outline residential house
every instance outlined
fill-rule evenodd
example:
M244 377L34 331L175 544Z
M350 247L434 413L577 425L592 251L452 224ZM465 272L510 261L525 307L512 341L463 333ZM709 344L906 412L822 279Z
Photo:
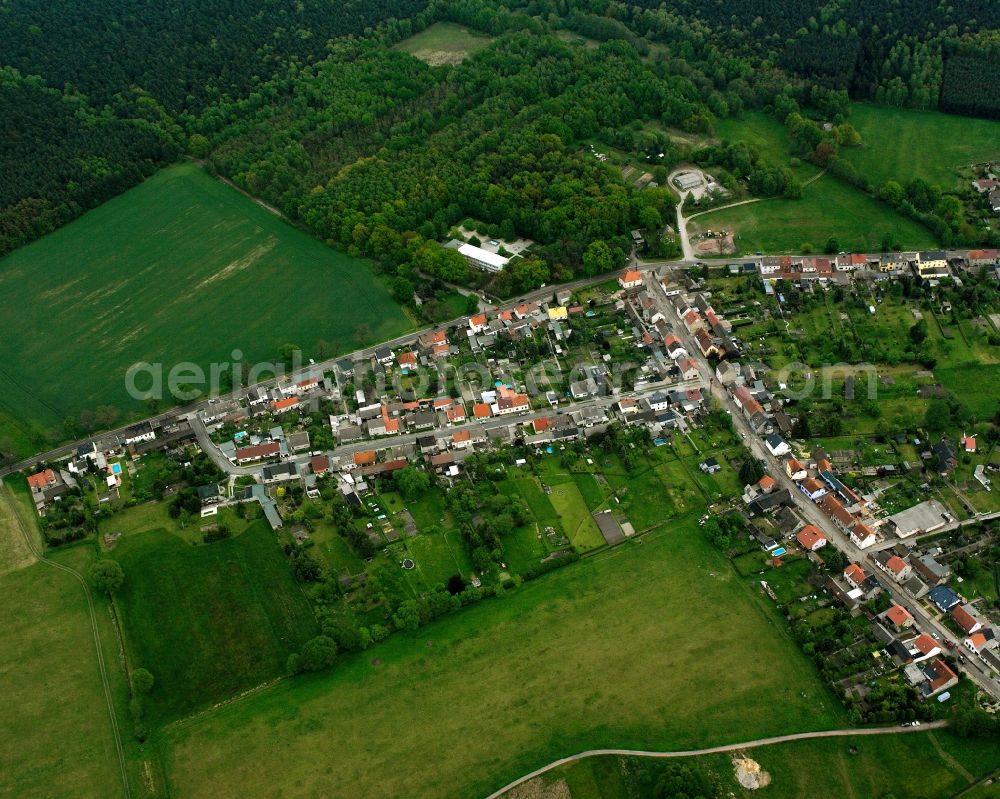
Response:
M860 549L864 549L873 545L877 539L875 532L865 523L857 521L850 530L849 536L852 543Z
M848 534L856 522L855 518L844 507L836 498L830 494L826 494L817 501L817 505L834 523L843 533Z
M827 494L827 490L824 485L814 478L808 476L806 479L798 482L799 490L812 501L815 502Z
M278 482L285 482L297 479L299 477L297 464L294 462L285 463L265 466L262 472L262 480L264 484L270 484Z
M911 614L904 608L897 604L893 604L884 614L884 618L899 632L913 626L914 620Z
M278 415L282 414L297 408L301 402L297 396L292 396L284 399L271 401L271 414Z
M946 581L950 578L951 571L949 566L940 563L932 556L928 554L920 555L917 553L911 553L908 559L910 563L923 580L932 586L940 584Z
M373 450L366 450L353 453L352 459L355 466L360 467L370 466L376 462L376 452Z
M530 402L527 395L518 393L505 385L501 385L497 390L496 402L490 407L494 415L503 415L530 410Z
M696 343L697 343L701 352L706 358L712 356L716 356L720 353L717 347L706 330L702 328L696 331L694 335Z
M292 452L301 452L309 449L311 441L309 431L296 431L287 435L287 443L288 449Z
M963 641L963 646L974 654L979 655L988 650L995 649L998 644L996 636L994 632L991 628L986 628L982 630L974 633Z
M950 276L950 269L945 251L935 250L937 251L924 251L919 253L916 265L917 274L923 279L938 278Z
M954 448L947 438L943 437L932 448L932 452L937 459L939 473L943 476L947 476L951 474L957 466L957 456Z
M946 613L956 606L962 603L961 597L947 585L938 585L932 589L926 596L941 612Z
M972 250L967 253L967 262L970 268L979 269L992 266L996 264L1000 258L1000 252L996 249L981 249L979 250Z
M383 366L388 366L394 361L394 354L391 349L385 346L376 348L375 353L375 358L377 362Z
M940 655L942 650L935 639L926 633L920 633L911 643L910 653L914 656L912 660L916 663Z
M791 449L788 443L777 434L772 433L765 438L765 443L770 453L777 458L789 454Z
M968 637L982 629L984 625L980 619L973 615L973 609L971 605L965 604L952 607L950 613L953 620L963 631Z
M469 328L473 334L479 334L485 329L488 323L487 317L485 313L479 313L471 316L469 319Z
M669 334L664 339L664 344L668 354L672 359L677 360L681 358L687 358L689 354L678 337L674 334Z
M763 493L769 493L776 487L776 481L769 475L765 475L757 482L758 489Z
M723 361L716 367L716 377L723 386L729 386L735 383L739 376L738 365L734 365L732 361Z
M641 287L643 283L641 272L634 270L626 270L618 277L618 282L622 289L629 290Z
M127 429L124 433L122 439L123 444L126 446L136 443L151 441L156 438L156 433L150 422L143 422Z
M852 588L860 588L867 576L861 566L856 563L851 563L844 571L844 575L845 579Z
M986 194L1000 187L1000 183L994 178L983 178L972 181L972 184L974 189L981 194Z
M700 372L694 361L690 358L682 358L678 360L677 365L680 372L681 380L686 381L691 381L700 378Z
M876 566L889 575L898 583L902 583L912 575L912 568L898 556L889 551L877 552L872 559Z
M278 456L280 453L280 444L276 441L271 441L262 444L236 449L234 457L237 464L243 464Z
M819 529L812 525L808 525L796 534L796 539L805 550L812 552L821 548L827 544L827 538Z
M942 658L938 657L919 667L926 680L920 684L920 691L925 698L929 698L957 685L959 680L958 676L947 664Z
M784 463L785 472L792 480L797 481L805 480L808 475L806 468L803 464L794 457L789 457Z

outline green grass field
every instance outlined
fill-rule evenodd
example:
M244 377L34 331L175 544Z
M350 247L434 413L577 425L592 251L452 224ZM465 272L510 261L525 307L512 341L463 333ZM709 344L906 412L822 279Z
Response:
M741 119L723 118L717 121L716 133L719 139L734 142L744 142L756 148L768 164L774 166L789 166L792 159L789 139L784 127L777 119L762 112L746 113ZM800 180L806 180L820 171L813 164L796 159L798 164L793 170Z
M186 360L201 365L230 361L237 347L249 363L274 359L287 342L301 346L306 356L354 349L359 331L370 341L391 338L412 325L365 263L331 249L294 228L190 163L165 169L147 181L52 234L0 260L0 329L13 332L0 338L0 450L28 454L61 435L64 419L101 406L114 406L126 413L145 407L126 393L125 374L131 365L145 360L171 367Z
M695 218L689 228L689 233L707 229L736 231L735 243L739 252L798 253L808 241L820 253L830 237L837 239L839 250L864 250L879 247L884 236L890 236L903 247L920 249L935 246L934 239L925 228L905 218L858 190L829 175L825 175L806 186L801 200L772 199L706 213Z
M104 694L101 685L84 590L71 576L43 563L37 563L0 576L0 602L6 610L0 630L0 659L3 663L4 724L0 725L0 793L13 797L120 796L122 788ZM0 534L7 536L11 529L0 521Z
M890 178L903 183L919 177L949 190L958 186L958 170L971 164L1000 159L1000 121L949 115L933 111L918 111L854 103L849 120L862 135L863 147L844 149L842 155L877 186Z
M779 799L800 799L804 797L920 797L924 799L947 799L969 785L969 778L978 779L1000 765L1000 751L991 751L986 743L959 739L944 730L892 736L855 737L797 742L753 749L739 754L756 760L773 779L770 785L755 792L742 788L735 779L730 754L709 756L682 761L715 776L727 796L746 797L759 795ZM540 781L548 786L565 781L571 799L602 799L631 796L628 785L639 767L655 773L664 761L601 757L584 760L551 772ZM997 797L995 785L994 792L975 795Z
M684 522L526 584L502 599L486 601L410 634L399 634L365 653L345 658L328 674L281 683L261 693L170 728L160 740L173 795L235 797L251 792L288 796L478 796L554 758L594 746L683 747L796 729L842 725L842 711L787 635L776 612L749 591L722 556L708 545L694 524ZM745 656L751 640L755 656Z
M284 673L287 656L318 631L310 606L292 574L267 523L259 519L238 537L195 548L167 532L150 532L123 538L112 553L125 571L126 581L119 598L133 663L151 669L157 681L149 702L151 718L166 720L228 697Z
M473 53L489 45L493 41L491 37L451 22L437 22L423 31L400 42L394 47L409 53L433 66L459 63Z

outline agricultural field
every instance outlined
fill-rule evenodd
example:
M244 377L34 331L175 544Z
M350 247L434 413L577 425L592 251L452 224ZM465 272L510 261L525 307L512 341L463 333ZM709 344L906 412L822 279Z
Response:
M10 537L21 533L10 522L10 493L0 489L0 513L0 551L6 559L0 572L0 601L7 610L0 631L0 650L3 654L4 722L0 736L0 766L5 794L20 797L85 796L116 796L122 789L104 692L101 687L85 593L79 583L70 575L41 562L28 565L19 557L19 568L7 572L6 568L16 565L8 556L14 551Z
M844 723L841 708L820 684L811 665L783 632L776 612L753 594L689 519L664 524L658 531L521 586L501 599L484 601L412 633L400 633L364 653L343 658L331 673L289 681L166 730L160 742L172 792L178 795L228 797L254 792L336 796L378 795L479 796L522 773L567 753L602 745L673 748L731 740L735 728L746 738L800 727L832 727ZM748 640L754 641L754 658L745 658Z
M936 242L926 229L852 187L829 175L824 175L805 186L801 200L770 199L704 213L694 218L688 227L691 236L700 231L734 231L737 253L802 253L806 244L821 252L829 239L836 239L839 250L856 250L879 249L884 238L888 238L907 248L916 249L934 247Z
M454 65L460 63L471 54L488 46L492 42L492 37L451 22L437 22L420 32L395 45L395 48L409 53L432 66Z
M895 735L852 737L794 742L736 752L736 756L753 758L771 776L770 786L755 792L742 788L735 779L731 753L675 761L712 776L728 796L745 797L760 795L783 798L846 796L871 797L889 796L947 799L1000 766L1000 754L981 742L961 739L942 730ZM568 790L567 799L602 799L631 796L637 773L646 772L656 775L668 761L610 757L583 760L550 772L538 781L547 788L563 782ZM994 787L994 792L978 793L974 796L998 796Z
M891 179L904 184L910 180L920 178L949 190L959 187L959 171L971 164L1000 160L1000 121L951 115L933 111L921 111L861 104L853 104L849 121L862 135L862 147L844 149L841 154L876 186Z
M237 348L248 363L276 360L280 347L293 342L310 358L352 350L362 338L367 342L392 338L413 326L366 264L329 248L286 223L191 163L163 170L139 186L42 239L0 260L0 328L20 334L0 337L0 453L26 455L66 436L65 421L107 406L116 410L98 415L98 421L123 420L147 408L126 392L125 376L129 366L144 361L163 364L165 373L177 363L230 362ZM149 379L140 377L139 389L148 389Z
M161 529L123 537L112 552L127 578L118 598L133 663L153 670L157 683L149 698L149 716L158 721L169 720L283 674L288 655L318 632L309 602L294 578L267 523L259 519L236 537L196 547Z

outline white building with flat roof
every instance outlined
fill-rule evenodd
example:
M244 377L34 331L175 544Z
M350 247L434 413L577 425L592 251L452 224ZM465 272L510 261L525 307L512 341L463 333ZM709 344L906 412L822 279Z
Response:
M493 273L500 272L506 265L510 259L471 244L465 243L458 248L458 252L465 257L470 267L476 268Z

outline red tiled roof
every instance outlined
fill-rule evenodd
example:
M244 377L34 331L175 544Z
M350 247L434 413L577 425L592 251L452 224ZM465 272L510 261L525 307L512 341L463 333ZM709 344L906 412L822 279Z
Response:
M935 672L936 677L930 681L931 689L935 691L947 684L953 680L957 680L957 676L953 670L946 664L944 660L938 658L933 661L932 666Z
M852 563L844 570L844 576L856 583L860 583L867 579L864 571L857 563Z
M932 653L935 649L939 649L939 645L930 635L923 633L914 640L914 647L920 652L925 655Z
M898 575L907 569L907 564L902 559L897 556L893 555L888 560L886 563L887 568L895 574Z
M30 487L39 489L44 488L56 481L54 472L50 469L46 469L28 477L28 483Z
M460 430L455 432L452 438L455 443L463 442L471 440L471 432L468 430Z
M273 410L281 410L299 405L299 399L296 397L288 397L290 398L274 401L272 403Z
M765 491L769 490L775 486L776 482L772 477L768 475L764 475L758 482L759 487Z
M486 324L487 318L485 313L480 313L475 315L470 318L470 325L477 326L481 326Z
M376 459L376 454L374 450L367 450L367 451L354 452L353 459L354 463L359 466L374 464Z
M550 418L544 417L533 420L533 429L536 434L543 432L551 426Z
M951 613L952 617L957 624L967 633L980 622L960 605L957 605L952 608Z
M620 278L621 283L628 283L637 281L641 281L641 273L634 270L625 270Z
M460 421L466 418L465 408L462 406L456 406L447 410L447 417L450 422Z
M235 454L236 460L242 460L255 459L277 455L280 451L280 446L278 442L272 441L263 444L237 449Z
M819 499L817 503L832 519L839 522L844 526L849 528L854 524L855 520L853 516L849 513L837 499L830 494L827 494Z
M977 651L986 645L987 640L984 634L979 632L969 636L969 641Z
M474 418L479 419L490 417L492 413L490 406L485 403L477 403L473 405Z
M310 460L310 465L313 473L318 475L326 472L329 468L329 458L325 455L319 455L321 456L316 456Z
M808 525L796 534L796 538L801 545L806 549L812 551L820 541L826 541L826 537L814 525Z
M898 605L893 605L886 613L886 617L891 623L897 627L900 627L913 620L911 614L904 608Z

